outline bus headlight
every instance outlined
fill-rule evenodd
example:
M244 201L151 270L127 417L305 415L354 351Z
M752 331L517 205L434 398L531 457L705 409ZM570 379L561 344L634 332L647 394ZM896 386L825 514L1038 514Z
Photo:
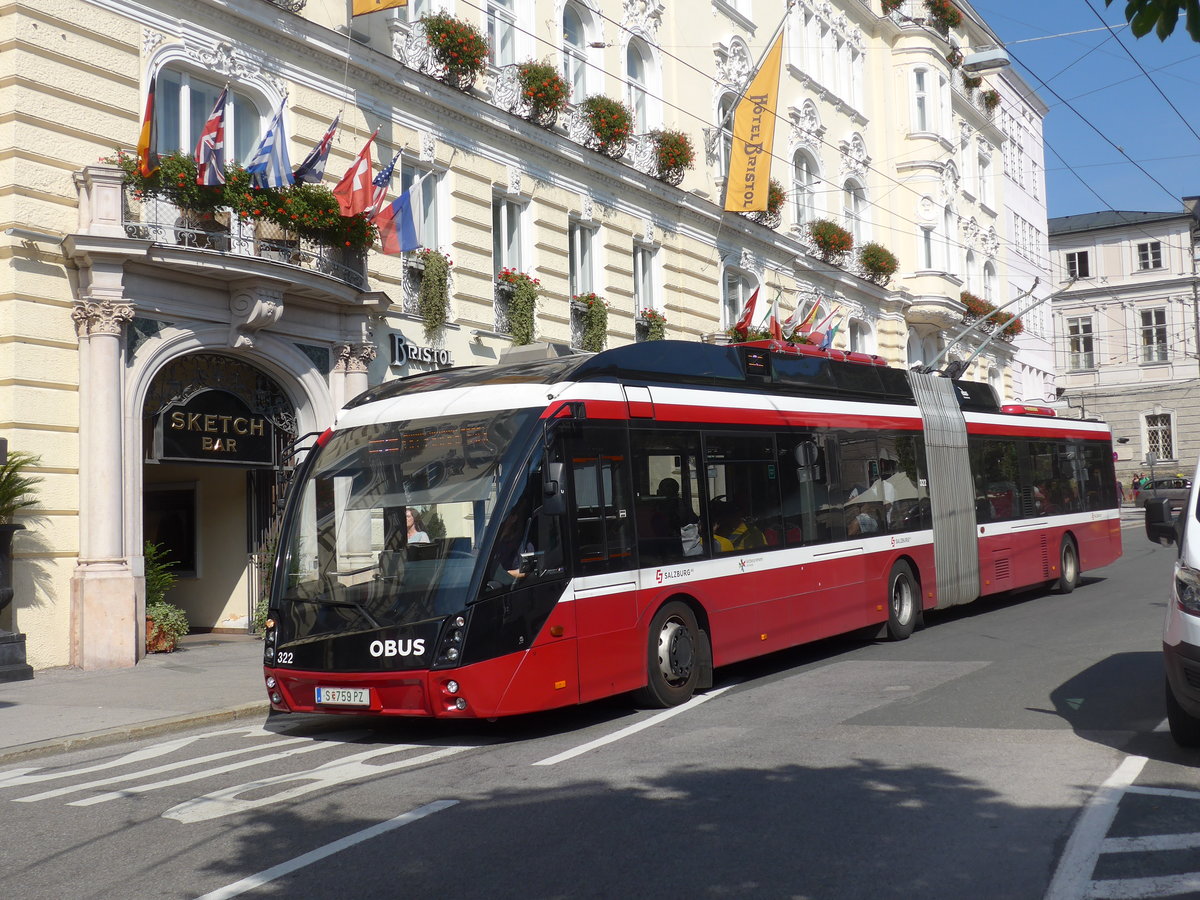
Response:
M462 613L448 617L443 627L434 658L434 666L450 666L457 665L461 657L465 637L467 621L467 612Z
M1175 593L1180 607L1183 611L1193 615L1200 616L1200 572L1183 566L1177 566L1175 573Z

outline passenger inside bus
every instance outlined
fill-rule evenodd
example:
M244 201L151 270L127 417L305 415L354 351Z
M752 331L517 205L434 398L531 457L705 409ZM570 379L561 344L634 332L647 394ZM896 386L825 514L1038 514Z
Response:
M717 499L710 503L709 508L714 523L713 532L714 552L723 553L765 546L765 540L761 530L746 520L744 510L741 505L733 501Z

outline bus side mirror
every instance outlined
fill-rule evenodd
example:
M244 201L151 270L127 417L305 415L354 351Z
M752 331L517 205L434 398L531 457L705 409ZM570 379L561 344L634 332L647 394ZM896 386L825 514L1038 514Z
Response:
M560 516L566 513L565 480L565 465L560 462L545 462L542 469L543 476L542 483L543 490L542 507L542 512L547 515Z
M1168 546L1177 542L1178 537L1170 500L1165 498L1154 498L1147 501L1145 505L1145 527L1147 538L1151 541Z

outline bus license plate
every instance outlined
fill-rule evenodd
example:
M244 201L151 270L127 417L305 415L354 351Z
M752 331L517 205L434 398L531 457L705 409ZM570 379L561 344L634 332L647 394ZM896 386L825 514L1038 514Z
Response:
M316 704L366 707L370 707L370 690L359 688L352 689L332 687L316 687Z

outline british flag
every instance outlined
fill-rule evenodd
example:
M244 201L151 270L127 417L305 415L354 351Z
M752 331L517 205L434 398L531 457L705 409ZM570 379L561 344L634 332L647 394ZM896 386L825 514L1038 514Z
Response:
M225 109L227 101L228 88L224 88L218 97L211 113L204 125L196 146L195 155L197 166L197 185L219 186L225 184L224 125Z

